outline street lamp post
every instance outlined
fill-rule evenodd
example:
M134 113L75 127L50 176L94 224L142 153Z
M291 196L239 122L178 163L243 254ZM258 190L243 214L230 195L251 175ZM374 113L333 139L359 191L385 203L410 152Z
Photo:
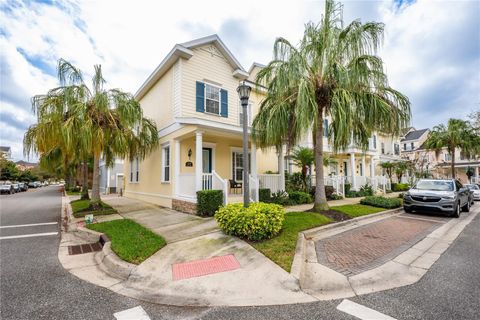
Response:
M242 82L237 89L239 96L243 112L242 116L243 122L243 188L244 206L246 209L249 205L249 174L248 151L248 104L249 96L251 91L251 87Z

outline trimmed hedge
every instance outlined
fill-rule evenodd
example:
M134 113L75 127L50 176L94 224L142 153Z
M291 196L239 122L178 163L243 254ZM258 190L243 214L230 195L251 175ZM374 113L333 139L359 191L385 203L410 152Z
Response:
M397 208L401 206L402 204L402 200L398 198L387 198L379 196L368 196L360 201L361 204L390 209Z
M203 190L201 191L197 191L197 214L203 216L213 216L218 209L223 205L223 192L220 190Z
M258 241L271 238L278 234L282 228L285 217L285 211L282 206L275 204L260 203L252 203L248 208L244 208L242 203L231 204L219 208L215 214L215 219L224 233L236 236L253 241Z
M325 191L326 197L328 200L332 200L333 199L332 195L333 197L335 190L333 186L325 186ZM316 189L315 185L314 187L313 185L310 190L310 194L312 197L313 198L315 197Z
M311 195L307 193L300 191L293 191L288 193L289 201L290 199L291 203L298 204L304 204L311 203L313 200Z
M271 198L271 190L268 188L260 188L259 191L259 201L262 202L269 202Z
M395 192L404 191L408 191L410 188L409 184L405 183L392 183L391 186L392 191Z

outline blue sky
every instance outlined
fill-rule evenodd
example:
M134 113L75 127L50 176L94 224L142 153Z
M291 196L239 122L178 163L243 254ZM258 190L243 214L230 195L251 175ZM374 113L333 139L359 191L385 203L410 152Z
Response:
M276 37L282 36L294 43L300 40L305 22L319 20L323 11L323 0L294 1L244 0L241 5L227 5L227 1L178 1L170 3L144 0L130 1L20 1L2 0L0 4L0 135L0 145L11 145L15 159L23 159L22 142L24 131L36 120L31 111L30 99L33 95L45 92L56 85L55 72L56 63L59 58L65 58L78 66L89 76L94 64L102 64L109 86L134 92L175 44L215 33L219 34L246 70L254 61L267 64L272 54L272 45ZM344 1L344 20L348 22L358 18L364 21L380 21L386 24L384 47L381 53L391 85L407 95L412 103L413 125L418 128L431 127L452 117L465 118L469 112L480 109L480 1L385 0L381 1Z

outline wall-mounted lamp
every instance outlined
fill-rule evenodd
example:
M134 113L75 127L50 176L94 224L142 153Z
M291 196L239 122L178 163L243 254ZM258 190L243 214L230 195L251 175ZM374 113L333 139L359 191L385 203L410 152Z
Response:
M192 153L192 151L190 147L188 151L188 156L189 160L190 160Z

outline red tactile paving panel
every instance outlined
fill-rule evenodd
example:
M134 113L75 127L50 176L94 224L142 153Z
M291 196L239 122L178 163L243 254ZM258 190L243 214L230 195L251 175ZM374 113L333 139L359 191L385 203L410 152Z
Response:
M207 259L191 261L190 262L175 264L172 265L172 276L174 281L207 275L217 273L234 270L240 268L240 265L236 258L232 255L227 255L225 256L215 257Z

